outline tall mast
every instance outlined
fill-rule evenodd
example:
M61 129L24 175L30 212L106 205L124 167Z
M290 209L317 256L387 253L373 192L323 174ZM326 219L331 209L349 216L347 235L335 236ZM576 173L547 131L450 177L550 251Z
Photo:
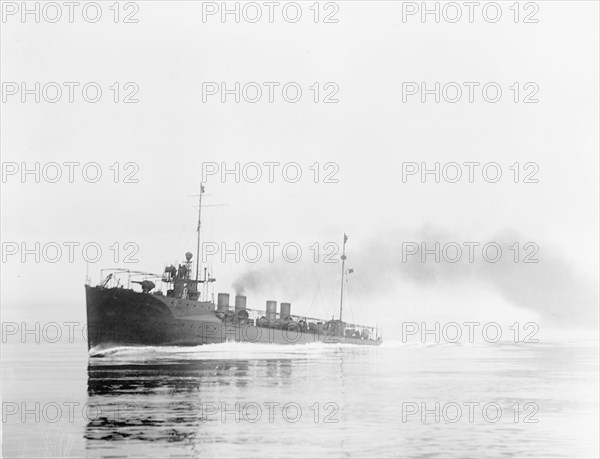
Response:
M344 288L345 266L345 261L347 257L346 258L345 249L346 243L348 239L348 237L344 232L343 245L343 253L341 257L342 263L342 275L341 282L340 305L340 309L339 320L342 321L343 298Z
M201 235L200 231L201 227L201 219L202 199L202 195L204 191L204 187L202 181L200 185L199 201L199 205L197 231L197 240L196 263L196 273L195 277L196 285L196 289L198 289L199 274L201 261L200 260L200 239Z

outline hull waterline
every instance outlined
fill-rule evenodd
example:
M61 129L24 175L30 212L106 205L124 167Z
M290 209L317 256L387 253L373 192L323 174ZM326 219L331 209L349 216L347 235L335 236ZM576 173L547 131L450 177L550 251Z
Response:
M382 341L340 335L334 330L302 330L295 328L260 326L252 322L231 322L223 321L216 312L214 303L136 292L130 289L95 287L85 285L86 295L88 330L88 349L122 346L192 346L230 342L269 343L282 344L302 344L318 342L336 344L379 345Z

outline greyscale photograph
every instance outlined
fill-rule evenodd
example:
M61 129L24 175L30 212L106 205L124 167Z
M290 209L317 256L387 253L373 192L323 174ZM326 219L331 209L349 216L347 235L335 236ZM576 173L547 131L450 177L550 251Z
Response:
M545 458L600 458L600 2L594 0L408 1L394 0L210 1L190 0L0 1L0 181L1 458Z

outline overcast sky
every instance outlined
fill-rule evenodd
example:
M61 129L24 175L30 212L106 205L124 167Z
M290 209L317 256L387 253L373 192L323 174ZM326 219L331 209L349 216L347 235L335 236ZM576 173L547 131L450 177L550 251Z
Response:
M2 25L1 78L4 83L97 82L104 90L97 104L84 102L78 89L75 102L20 102L20 95L8 96L2 107L2 162L98 162L104 173L99 183L86 183L77 172L74 183L21 183L19 175L7 177L2 186L2 242L97 242L105 250L101 261L88 267L94 284L100 280L100 268L114 266L109 245L133 242L140 246L133 269L162 273L164 265L182 261L185 251L195 252L196 201L203 163L297 162L304 173L299 183L287 183L278 172L274 182L240 183L211 176L206 182L206 204L225 204L204 209L204 240L219 243L298 242L305 253L300 263L224 263L215 255L210 263L218 291L234 293L233 282L250 271L269 280L247 291L249 307L262 308L266 299L291 300L293 312L327 316L338 313L340 264L311 263L311 244L340 243L344 232L349 234L351 320L382 324L409 319L442 320L544 320L552 316L556 325L569 317L576 327L597 316L598 280L598 4L594 2L539 2L538 23L514 23L507 3L503 3L503 19L492 25L476 14L474 23L402 21L402 2L338 2L337 23L314 23L306 2L301 20L293 25L276 16L274 23L219 22L218 15L202 22L202 2L140 2L135 24L114 23L111 18L97 22L22 23L10 16ZM2 311L5 318L84 320L86 264L77 250L74 264L64 256L57 264L22 262L17 254L2 265ZM401 263L403 241L452 242L537 243L538 264L507 263L508 251L496 272L480 260L472 265ZM462 162L500 163L504 175L498 183L488 183L477 173L474 183L422 183L414 177L402 182L402 162ZM486 103L477 89L474 103L421 102L418 95L402 102L402 82L426 82L431 86L436 82L497 82L504 91L499 103ZM202 83L297 82L304 91L299 103L286 103L276 88L274 104L265 96L257 103L220 101L218 94L202 101ZM137 163L139 183L112 183L111 164ZM539 183L513 183L511 164L537 163ZM319 81L323 98L327 81L337 84L339 104L314 103L310 86ZM113 103L110 85L119 81L123 98L127 81L138 85L137 104ZM336 163L338 183L314 183L311 164ZM522 86L530 81L538 86L537 104L514 103L510 85L520 83L520 99L528 93ZM106 3L102 14L112 14Z

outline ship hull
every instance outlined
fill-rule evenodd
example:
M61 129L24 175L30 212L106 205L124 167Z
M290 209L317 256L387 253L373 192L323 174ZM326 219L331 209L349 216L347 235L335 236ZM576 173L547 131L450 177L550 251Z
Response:
M316 333L266 327L222 321L216 316L213 305L190 300L179 301L167 297L118 288L91 287L86 285L87 328L88 332L88 349L97 348L101 349L119 346L192 346L230 342L270 343L279 344L303 344L319 342L337 344L378 345L380 341L333 335L326 332Z

